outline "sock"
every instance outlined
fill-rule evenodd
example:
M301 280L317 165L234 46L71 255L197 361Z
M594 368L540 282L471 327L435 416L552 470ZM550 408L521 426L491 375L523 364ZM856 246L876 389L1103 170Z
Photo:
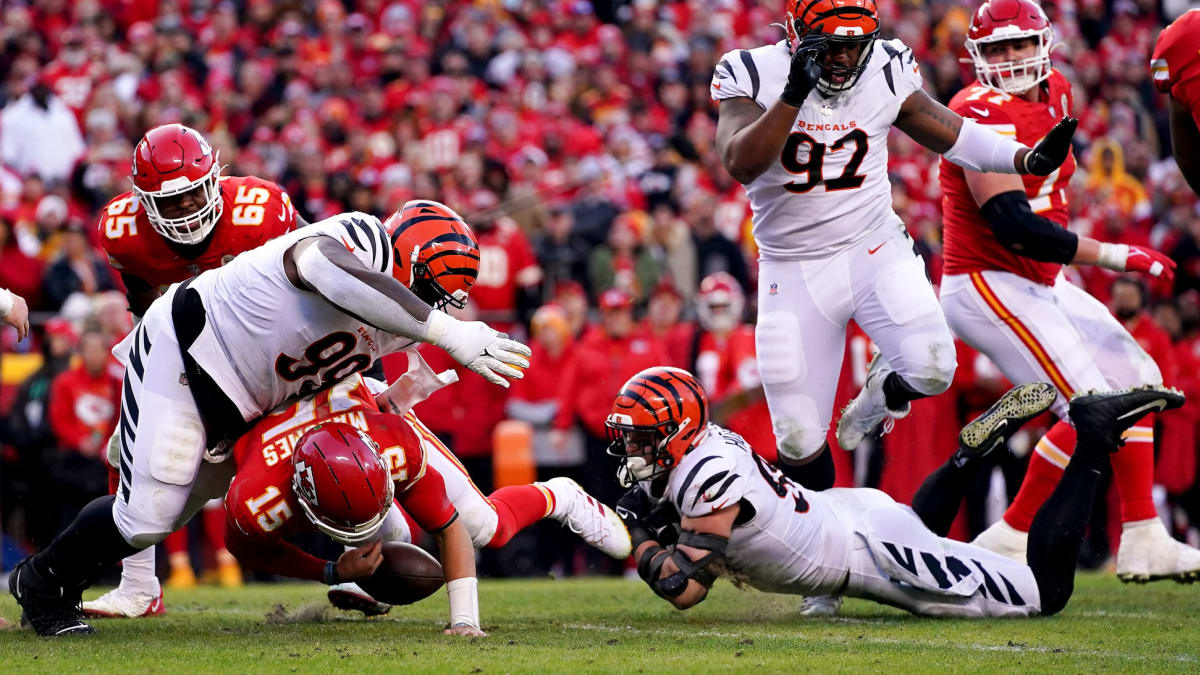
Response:
M912 508L928 528L940 537L945 537L951 527L979 465L978 461L971 461L958 450L944 464L929 475L923 482L914 495L912 502Z
M188 554L188 530L186 526L181 529L171 533L167 537L164 542L164 547L170 558L173 558L179 553Z
M835 481L836 473L835 467L829 446L827 441L808 462L801 464L793 464L781 454L777 466L787 477L807 489L815 491L823 491L833 486Z
M1067 422L1059 421L1039 440L1032 454L1026 474L1016 497L1003 516L1004 520L1015 529L1028 533L1035 515L1055 488L1074 450L1076 439L1075 429Z
M507 544L516 533L551 514L555 509L556 501L551 490L537 484L504 487L495 491L488 498L496 510L498 518L496 531L486 548L498 548Z
M893 411L903 411L909 402L929 396L928 395L915 390L897 373L893 371L886 376L882 388L884 394L886 407Z
M1158 517L1152 496L1154 476L1154 431L1149 419L1143 419L1140 424L1129 429L1124 435L1125 443L1112 457L1111 462L1120 501L1121 523L1135 522Z
M119 588L126 591L151 595L157 595L160 591L160 585L155 572L155 547L151 546L127 557L122 562L122 570Z
M50 544L47 548L32 557L30 563L37 574L69 588L83 589L90 585L106 567L135 553L139 550L128 544L118 529L112 515L112 509L115 497L108 495L94 500L85 506L76 517Z
M203 526L206 539L212 550L218 553L225 549L226 514L223 505L215 507L205 507L202 512Z
M1035 577L1041 598L1041 612L1043 616L1055 614L1065 606L1073 591L1074 576L1080 547L1089 521L1097 487L1109 467L1109 453L1116 449L1115 445L1096 435L1089 434L1078 438L1076 450L1063 473L1061 480L1033 519L1028 538L1027 561Z

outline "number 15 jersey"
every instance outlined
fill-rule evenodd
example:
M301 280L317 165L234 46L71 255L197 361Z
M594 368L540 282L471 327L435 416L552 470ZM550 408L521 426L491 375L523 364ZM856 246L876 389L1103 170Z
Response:
M199 293L207 316L206 326L188 351L202 369L213 379L248 420L254 419L294 396L307 394L369 367L374 359L415 344L410 340L387 333L339 310L317 294L297 288L288 279L283 266L283 253L302 239L326 235L340 242L369 268L390 275L393 262L390 241L381 222L375 216L350 211L286 234L239 256L223 267L205 272L194 280L191 287Z
M764 173L745 186L752 208L753 233L762 259L791 260L823 258L856 243L883 227L898 227L902 222L892 208L891 187L887 174L887 136L906 98L921 87L922 79L913 53L899 40L876 40L860 80L848 91L828 98L814 90L801 106L781 154ZM791 59L786 40L776 44L726 53L716 66L710 90L713 100L748 97L765 110L776 102L787 81Z

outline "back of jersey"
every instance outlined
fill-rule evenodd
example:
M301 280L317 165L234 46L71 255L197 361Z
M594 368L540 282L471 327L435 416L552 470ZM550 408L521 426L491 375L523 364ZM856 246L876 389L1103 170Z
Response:
M833 592L845 578L852 533L839 525L836 515L820 494L804 490L751 450L739 434L710 423L706 438L683 458L671 473L668 485L669 495L682 516L698 518L737 504L742 506L728 546L727 560L732 571L746 576L751 585L763 591L815 594Z
M368 214L351 211L302 228L240 255L224 267L201 274L191 285L200 294L207 316L207 324L189 351L201 367L210 375L249 420L259 416L285 400L325 387L355 372L366 369L377 357L403 348L412 342L379 330L335 308L318 295L293 286L284 271L283 254L300 240L318 235L337 239L367 266L384 273L391 273L392 249L381 221Z

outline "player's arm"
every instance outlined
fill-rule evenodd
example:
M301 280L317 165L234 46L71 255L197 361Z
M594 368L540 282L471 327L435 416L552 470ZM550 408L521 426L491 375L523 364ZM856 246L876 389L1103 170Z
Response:
M648 539L641 542L634 552L639 574L656 594L672 603L677 609L687 609L703 601L717 576L712 566L724 560L732 527L741 506L736 504L704 516L691 518L685 517L681 520L679 538L677 542L664 548L656 541Z
M127 297L130 312L137 322L143 316L155 299L161 295L158 288L138 277L122 272L121 278L127 290Z
M1063 119L1032 149L959 115L918 89L906 98L893 125L922 145L944 156L948 160L971 171L1016 174L1048 175L1064 162L1071 148L1070 143L1078 121L1069 117Z
M1195 118L1187 106L1172 96L1168 96L1168 111L1171 136L1172 152L1176 162L1193 191L1200 196L1200 132Z
M1044 262L1096 265L1117 271L1140 271L1171 280L1176 263L1160 252L1140 246L1104 243L1088 237L1080 236L1033 212L1028 201L1023 180L1018 176L966 170L964 174L969 189L983 217L1000 243L1015 254Z
M427 305L389 273L370 268L334 238L327 236L316 236L300 240L284 253L284 266L289 279L297 288L315 293L343 312L367 324L399 336L432 344L445 350L458 361L495 384L508 388L507 378L520 380L529 364L526 357L532 354L526 345L508 339L481 322L460 321Z
M370 577L382 563L382 541L376 541L345 552L334 562L313 556L281 538L248 535L229 518L226 525L226 547L239 561L251 568L272 574L320 582L330 585Z

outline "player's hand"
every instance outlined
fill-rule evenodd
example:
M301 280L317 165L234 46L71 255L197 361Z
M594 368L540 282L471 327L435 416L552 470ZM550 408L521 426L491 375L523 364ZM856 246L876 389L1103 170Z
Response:
M509 380L521 379L525 376L523 370L530 366L527 357L531 356L531 349L520 342L508 339L506 334L493 331L494 338L484 349L483 354L464 364L469 369L479 374L492 383L505 388L510 386Z
M653 538L648 525L644 522L643 518L649 516L652 506L649 496L639 486L635 485L621 496L615 506L615 511L625 525L629 532L633 549L636 550L640 544Z
M1125 262L1125 271L1148 273L1152 276L1161 278L1169 282L1174 279L1174 271L1177 266L1176 262L1164 254L1154 249L1131 244Z
M433 310L429 316L429 342L445 350L457 361L494 384L507 388L509 379L520 379L524 377L523 370L530 365L527 357L531 356L531 350L520 342L508 339L507 335L496 331L483 322L475 321L459 321L438 310Z
M336 563L338 578L343 581L349 581L369 577L375 572L382 562L382 540L375 541L345 552L340 556Z
M465 624L458 624L450 628L444 630L444 635L452 635L468 637L488 637L488 634L479 628Z
M788 79L780 98L787 105L799 108L812 90L816 86L822 71L821 63L827 51L831 34L812 32L801 38L792 54Z
M11 293L13 305L8 314L3 317L3 321L17 330L18 336L18 342L23 341L29 331L28 308L26 301L19 295L15 293Z
M1066 117L1056 124L1041 141L1036 144L1024 157L1024 173L1042 176L1049 175L1065 161L1071 148L1071 140L1078 124L1078 119Z

